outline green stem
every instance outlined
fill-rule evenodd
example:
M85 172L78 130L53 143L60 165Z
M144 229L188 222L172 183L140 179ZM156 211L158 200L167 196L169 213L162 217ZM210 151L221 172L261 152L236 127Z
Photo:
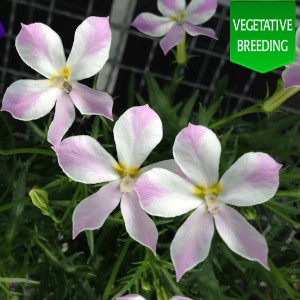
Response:
M119 292L113 296L112 299L114 299L122 295L127 291L141 278L143 273L144 273L147 263L147 262L144 261L141 266L140 266L138 270L130 280L126 282L126 283L121 290L117 291Z
M97 139L99 134L99 128L100 118L99 116L95 116L92 128L91 135L93 138Z
M62 220L57 218L54 214L50 216L54 222L58 224L62 223Z
M181 42L177 45L176 60L179 65L183 65L186 64L187 59L186 54L186 33L184 32L183 38Z
M168 300L169 298L169 296L163 284L161 284L161 280L160 277L161 269L159 264L158 266L158 261L156 257L154 257L153 253L151 253L149 249L146 249L146 258L149 262L149 265L152 273L153 279L153 284L155 289L156 295L157 300Z
M0 203L3 199L5 199L9 192L13 187L13 179L14 179L16 174L17 160L16 156L13 156L13 159L11 177L12 179L7 186L6 190L3 193L0 199ZM10 143L12 148L15 148L15 143L14 141L12 132L11 127L4 116L2 115L4 114L0 114L0 118L1 118L8 132L9 136Z
M169 273L166 269L162 268L161 267L161 271L164 275L168 282L170 286L173 290L174 293L178 295L182 295L182 294L181 290L177 287L175 283L171 277Z
M57 223L63 223L65 221L69 214L71 210L72 208L73 210L74 204L76 201L79 193L81 189L81 184L79 184L76 189L71 201L66 210L64 214L61 219L57 219L55 216L56 220L52 219Z
M282 87L279 91L275 92L272 96L265 100L262 105L262 110L268 113L273 111L276 109L284 102L299 91L300 91L300 88L298 87L293 87L286 89L285 89Z
M274 264L270 258L268 259L268 263L271 272L268 272L268 276L269 278L271 273L275 278L280 286L285 289L286 293L289 295L290 299L296 299L297 294L295 292L288 283L281 272L280 271Z
M45 155L49 156L56 157L55 153L53 151L44 149L32 148L20 148L16 149L12 149L6 150L0 149L0 155L9 156L9 155L22 154L36 154Z
M260 104L256 104L229 116L219 120L209 126L211 129L215 129L222 126L227 123L235 119L245 115L254 113L261 112L262 110Z
M28 121L27 124L29 128L31 128L32 131L43 140L47 139L46 138L46 136L45 132L44 132L32 121Z
M0 206L0 212L2 212L8 210L9 210L14 207L18 205L30 204L31 203L29 198L27 197L20 199L12 201L12 202L5 204Z
M61 265L59 261L57 259L48 249L45 245L38 240L38 238L34 238L35 243L42 249L45 254L54 265L57 266L61 267Z
M115 264L108 282L104 292L103 295L102 300L108 300L112 290L118 272L124 258L127 252L131 242L131 239L128 239L124 245L122 250Z

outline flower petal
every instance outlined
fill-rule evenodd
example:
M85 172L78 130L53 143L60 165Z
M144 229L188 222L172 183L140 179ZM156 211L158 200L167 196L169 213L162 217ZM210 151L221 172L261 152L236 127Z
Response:
M125 226L128 233L133 239L152 250L153 253L156 254L156 247L158 236L158 232L154 223L141 207L139 201L138 197L135 191L131 191L131 192L123 194L121 201L121 211L125 222Z
M113 121L112 110L113 104L113 100L111 96L107 93L100 91L92 89L82 84L76 82L72 85L72 89L70 95L74 104L82 114L93 115L103 115Z
M31 120L37 119L42 117L49 113L54 106L59 93L59 89L49 85L49 80L18 80L10 85L7 89L4 95L2 105L1 111L7 111L11 113L14 118L26 121Z
M88 184L94 184L119 179L119 175L114 168L117 164L115 160L96 140L91 137L82 135L83 136L74 136L63 140L57 150L58 162L64 173L74 180L77 181Z
M298 65L294 65L287 68L283 71L282 75L284 82L284 88L288 88L296 86L300 86L300 66Z
M219 205L217 212L214 215L215 224L218 232L221 237L227 245L232 251L249 260L253 261L257 261L264 267L269 270L267 262L268 247L265 238L251 225L236 211L232 208L224 204Z
M218 182L218 172L221 150L221 145L215 133L209 129L203 126L189 124L187 127L180 131L175 140L173 151L175 160L182 170L194 184L203 187L208 187Z
M170 298L170 300L194 300L192 299L187 297L177 296L172 296L174 297Z
M58 97L55 109L55 113L54 118L49 128L47 140L53 145L53 149L56 150L60 143L62 138L74 122L75 118L75 109L70 97L67 93L63 93Z
M169 159L167 160L166 160L151 164L140 169L141 172L144 173L152 169L156 168L160 168L168 170L173 173L177 174L178 175L184 179L188 181L188 179L187 177L180 168L174 159Z
M158 37L164 36L176 23L175 21L172 21L168 18L158 16L151 13L143 13L139 15L135 18L135 19L131 25L135 27L142 32L151 36Z
M220 180L222 190L218 197L219 200L225 203L240 206L249 206L262 203L273 197L279 185L279 170L282 165L278 164L274 159L267 154L259 152L249 152L240 157L225 173Z
M120 163L128 167L139 167L146 159L151 152L157 145L161 141L163 132L162 129L162 123L159 117L147 104L143 106L137 106L129 109L116 121L114 128L114 137L116 145L119 163Z
M207 21L215 14L217 6L217 0L192 0L188 6L186 10L187 15L184 20L195 25L198 25L206 22Z
M128 294L128 295L116 298L116 300L146 300L145 298L139 295L135 294Z
M59 73L65 66L66 60L63 47L62 42L60 38L56 32L46 25L41 23L32 23L34 24L26 25L22 24L22 28L20 32L16 38L16 48L19 54L23 61L33 69L47 78L49 78Z
M93 76L100 71L108 59L111 42L111 32L109 24L109 17L89 17L78 26L75 32L74 42L69 56L67 62L67 66L71 68L71 73L69 77L70 81L84 79Z
M99 189L99 191L88 197L80 202L75 209L73 215L73 239L81 232L85 230L92 230L100 228L103 224L112 211L116 208L120 201L121 195L119 185L120 183L119 180L108 184L103 187Z
M194 194L193 195L194 186L190 183L179 176L167 170L156 168L141 175L135 184L134 187L139 197L142 208L152 215L164 217L175 217L184 214L200 205L204 202Z
M213 219L210 213L206 209L206 205L202 204L198 209L193 212L178 230L171 244L171 256L176 272L176 278L178 282L184 274L186 272L194 267L199 263L205 260L209 252L214 231Z
M210 37L215 39L219 39L216 36L215 32L213 29L199 26L194 25L190 23L184 23L183 26L187 33L191 35L191 36L195 36L202 35Z
M184 0L158 0L157 6L158 4L158 10L166 17L175 17L175 16L186 8L186 1Z
M167 54L170 50L181 42L184 36L184 32L183 28L179 25L176 25L171 28L171 29L166 35L165 37L161 39L160 44L161 47L165 55L167 55Z

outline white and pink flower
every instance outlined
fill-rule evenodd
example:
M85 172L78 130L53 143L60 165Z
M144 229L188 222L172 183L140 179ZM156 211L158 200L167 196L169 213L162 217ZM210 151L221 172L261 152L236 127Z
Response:
M151 152L162 139L162 124L160 118L148 105L129 108L118 120L114 127L114 136L117 152L118 162L94 139L88 136L76 136L64 139L57 151L58 161L64 172L73 180L88 184L93 184L105 182L110 182L94 194L83 200L75 209L73 216L73 239L82 231L97 229L101 227L106 219L121 201L121 210L125 223L126 230L133 239L148 247L155 253L158 233L154 223L140 206L137 193L132 189L139 175L155 166L173 170L179 169L174 160L167 160L142 168L141 166Z
M263 236L245 220L243 216L229 206L249 206L262 203L273 197L279 185L279 170L282 166L267 154L259 152L249 152L240 157L225 173L219 181L219 166L221 150L221 145L216 135L208 128L191 124L177 135L173 149L174 159L186 176L186 177L176 175L168 170L156 168L145 173L140 176L134 188L139 196L141 205L149 214L164 217L175 217L194 210L177 232L171 244L171 257L176 270L177 282L189 270L204 260L208 256L214 231L214 223L219 234L231 250L249 260L257 261L268 270L267 256L268 250L267 244Z
M111 31L109 25L109 18L95 17L89 17L76 29L73 46L69 56L66 60L61 39L50 27L41 23L35 23L28 25L23 24L20 32L16 38L16 49L24 62L47 79L43 80L18 80L9 86L4 96L1 110L10 112L14 118L26 121L40 118L46 115L56 105L54 119L50 126L48 134L48 141L56 148L64 135L75 120L75 105L82 114L94 115L99 114L112 120L112 112L113 100L109 94L89 88L77 81L93 76L99 72L109 57L109 51L111 43Z
M142 32L151 36L158 37L165 36L160 40L160 45L165 55L174 47L180 43L184 38L185 32L193 36L204 35L216 39L215 31L212 29L200 26L196 26L206 22L214 15L217 7L217 0L192 0L187 7L186 4L186 0L158 0L157 4L159 10L163 16L163 17L150 13L143 13L137 16L132 24L132 25Z

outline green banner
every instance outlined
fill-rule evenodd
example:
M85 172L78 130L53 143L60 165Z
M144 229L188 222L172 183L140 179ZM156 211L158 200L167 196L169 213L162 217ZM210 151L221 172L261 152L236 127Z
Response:
M265 73L280 67L296 61L295 30L296 6L295 1L260 1L230 0L230 61L251 69L261 73Z

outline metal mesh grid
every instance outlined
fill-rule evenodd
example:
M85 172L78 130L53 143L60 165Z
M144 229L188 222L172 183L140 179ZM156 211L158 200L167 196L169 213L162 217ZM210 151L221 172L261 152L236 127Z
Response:
M185 74L184 79L178 92L178 97L187 98L195 89L199 89L202 102L209 102L217 80L227 74L229 79L227 94L237 110L247 101L255 102L264 98L266 90L266 81L271 91L275 88L276 82L280 76L282 68L265 74L260 74L229 62L229 1L220 1L215 16L204 25L215 29L219 40L217 41L203 36L190 38L187 49L189 55L194 56ZM62 37L67 55L72 45L74 31L81 21L90 15L105 16L113 14L114 5L121 5L121 0L103 0L99 1L91 0L86 1L64 0L0 0L0 18L7 31L6 37L0 41L0 96L2 96L8 85L19 78L41 78L38 74L25 65L18 55L14 46L14 40L20 29L20 23L43 22L50 26ZM131 73L135 74L137 93L146 94L144 73L150 69L159 82L164 83L171 80L172 71L174 67L172 53L165 57L158 44L159 39L142 34L130 25L132 18L142 12L148 11L158 14L155 1L128 0L129 7L123 12L126 16L116 16L111 23L112 29L119 33L115 51L111 55L109 60L110 70L103 78L100 73L101 87L123 100L118 101L120 108L126 102L128 83ZM294 100L289 102L289 107L300 108L296 103L299 96L295 95ZM299 17L299 8L297 8L297 20ZM133 15L127 13L132 10ZM89 85L93 80L88 80Z

